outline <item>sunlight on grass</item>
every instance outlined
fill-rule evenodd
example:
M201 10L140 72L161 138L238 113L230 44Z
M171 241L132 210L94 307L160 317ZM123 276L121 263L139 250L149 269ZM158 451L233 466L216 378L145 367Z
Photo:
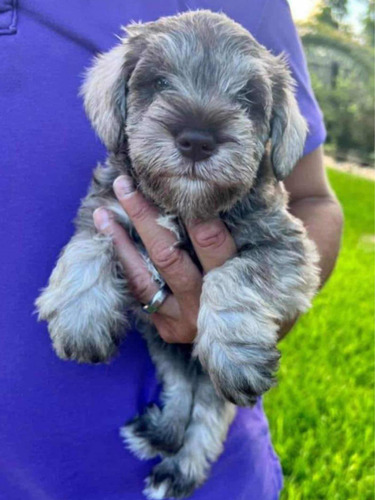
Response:
M265 406L269 420L274 444L282 463L285 479L285 487L281 500L347 500L369 500L374 498L373 472L374 442L374 264L374 183L348 174L330 170L329 175L331 183L343 206L345 217L345 229L341 254L335 271L325 288L315 300L313 309L301 319L296 327L280 345L282 360L278 387L265 397Z

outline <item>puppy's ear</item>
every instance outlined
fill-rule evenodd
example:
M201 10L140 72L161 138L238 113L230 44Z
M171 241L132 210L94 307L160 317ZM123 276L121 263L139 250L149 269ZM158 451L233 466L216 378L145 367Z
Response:
M298 160L301 158L303 151L307 133L307 125L305 120L301 114L294 93L294 81L291 76L283 56L273 57L269 67L271 72L273 101L271 121L271 159L275 175L278 180L282 180L290 174Z
M81 94L84 99L84 104L86 112L95 130L102 141L110 151L115 151L118 147L124 132L126 105L126 83L127 77L125 68L125 64L127 51L127 44L125 41L108 52L96 57L92 66L86 73L86 77L81 89Z

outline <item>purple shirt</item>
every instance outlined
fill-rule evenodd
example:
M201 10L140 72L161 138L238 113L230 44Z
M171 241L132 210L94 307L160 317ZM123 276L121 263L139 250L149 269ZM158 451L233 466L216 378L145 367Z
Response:
M186 9L205 8L223 11L246 27L262 43L276 53L285 51L298 84L298 102L311 128L304 152L309 153L324 141L325 133L322 117L311 90L305 62L287 3L282 0L183 1L179 0L68 0L62 1L12 0L0 0L0 143L1 163L0 192L2 220L1 228L0 337L0 499L12 500L142 500L143 482L154 462L142 462L125 450L118 434L119 427L159 396L153 367L144 342L136 331L129 333L118 356L108 365L86 366L60 361L53 352L45 323L37 324L33 303L41 287L45 285L60 251L73 233L72 220L86 191L92 171L97 162L105 157L105 150L91 129L78 94L83 72L96 52L107 50L115 44L120 25L136 20L148 21ZM267 421L260 402L254 409L240 409L231 428L223 454L213 468L208 482L190 498L196 500L269 500L278 498L282 483L281 467L271 445Z

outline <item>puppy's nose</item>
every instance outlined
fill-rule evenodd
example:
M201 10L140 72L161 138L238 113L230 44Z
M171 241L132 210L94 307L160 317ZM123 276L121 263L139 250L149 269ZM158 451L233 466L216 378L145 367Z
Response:
M180 132L176 138L176 145L180 152L186 157L196 161L207 159L212 155L216 148L216 142L214 136L209 131L199 130L185 129Z

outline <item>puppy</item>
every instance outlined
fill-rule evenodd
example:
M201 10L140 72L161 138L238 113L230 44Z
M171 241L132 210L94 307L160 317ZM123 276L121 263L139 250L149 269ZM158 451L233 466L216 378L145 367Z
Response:
M151 499L186 497L206 479L211 464L219 456L237 405L253 405L258 397L273 385L279 357L276 347L278 325L306 310L318 286L317 254L301 223L288 213L286 195L281 181L290 173L303 151L307 128L293 93L293 82L283 58L273 56L242 27L223 15L201 10L164 18L145 24L132 24L126 28L127 36L111 51L98 57L87 74L82 91L87 114L109 153L106 164L96 168L88 194L82 202L76 222L76 232L63 251L46 287L36 302L40 319L47 320L54 349L61 358L85 362L107 361L115 352L127 324L126 311L133 311L164 386L162 410L155 405L121 429L121 434L132 451L144 460L160 454L162 459L146 481L145 495ZM193 252L185 231L183 220L221 217L232 234L238 250L237 255L204 277L198 321L198 332L192 351L184 347L163 342L140 305L131 294L116 258L111 238L97 234L93 224L93 210L104 205L116 214L117 221L132 235L141 253L145 250L131 223L114 196L112 185L116 177L124 172L132 176L139 190L159 208L170 228L179 235L181 245Z

